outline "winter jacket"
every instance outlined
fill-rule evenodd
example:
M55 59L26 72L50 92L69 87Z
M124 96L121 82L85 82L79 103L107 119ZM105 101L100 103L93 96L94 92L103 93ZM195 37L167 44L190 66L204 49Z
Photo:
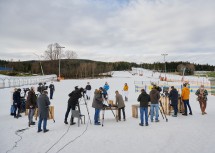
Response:
M154 89L153 88L150 92L150 98L151 104L158 104L160 97L160 92L158 90Z
M41 94L38 98L37 100L38 110L39 117L43 119L46 118L48 118L49 114L49 108L50 102L48 96L45 94Z
M184 87L182 90L181 96L182 98L182 100L189 100L190 91L188 87Z
M50 84L49 87L51 92L55 91L55 86L52 84Z
M200 89L198 89L195 94L198 96L198 98L197 96L198 101L207 101L207 98L208 92L205 88L202 95L200 92Z
M122 108L125 107L124 101L122 95L118 93L117 95L116 93L116 104L118 108Z
M171 101L172 106L173 105L177 105L178 103L178 91L175 89L173 89L170 91L169 98Z
M107 84L105 84L103 88L104 89L107 91L109 90L109 85Z
M20 92L19 91L15 91L13 94L13 105L20 105L21 103L21 99Z
M68 105L73 108L75 108L78 103L79 98L83 97L82 96L81 91L80 93L79 89L77 89L73 91L69 94L69 98L70 97L68 101Z
M91 90L91 85L87 85L85 89L87 90Z
M128 91L128 85L125 85L123 89L124 91Z
M139 96L137 100L139 103L140 101L140 107L148 107L148 104L150 100L150 97L146 92L142 92Z
M32 110L33 109L37 107L37 103L36 105L37 101L36 103L37 98L34 91L30 90L28 93L26 104L26 109L30 109L30 106L32 106Z
M94 108L99 109L103 109L103 100L102 95L99 90L95 90L94 95L92 106Z

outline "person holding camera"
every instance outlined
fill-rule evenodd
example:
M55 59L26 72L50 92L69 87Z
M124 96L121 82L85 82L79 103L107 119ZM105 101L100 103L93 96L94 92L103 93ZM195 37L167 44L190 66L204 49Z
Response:
M98 90L97 88L94 93L93 104L92 102L92 107L95 108L94 121L94 125L101 125L99 121L99 118L100 110L103 109L104 106L103 103L102 90L100 89Z
M174 115L171 116L176 117L177 117L178 109L178 91L173 87L175 86L171 86L171 90L169 94L169 98L171 102L170 106L172 106L174 110Z
M21 117L20 112L22 111L20 110L21 104L21 94L20 96L21 89L17 89L13 94L13 98L14 112L14 118L17 118L18 120L18 117ZM16 111L18 110L18 112ZM17 112L17 115L16 113Z
M33 87L31 87L30 91L28 93L26 104L26 109L29 109L28 116L29 121L28 124L29 128L31 124L32 125L35 125L35 122L33 122L33 118L35 111L35 110L37 106L36 102L37 98L35 92L35 88Z
M71 109L74 110L75 110L77 105L78 105L78 101L80 97L81 99L82 95L80 89L79 90L78 86L76 86L74 91L73 91L69 94L69 98L68 102L67 109L65 116L64 123L67 124L68 124L67 118L68 118L69 113ZM72 116L70 125L72 125L76 124L74 121L74 116L73 118Z
M48 95L47 97L48 93L45 89L40 96L39 96L37 100L38 112L39 119L38 126L38 132L41 132L42 131L41 127L42 121L43 123L43 131L44 133L50 131L46 128L47 126L47 121L49 114L49 109L50 101Z
M154 112L155 110L155 122L159 122L159 118L158 120L159 114L159 104L160 94L159 89L155 84L150 92L149 96L150 94L150 98L151 104L150 108L151 122L153 122Z

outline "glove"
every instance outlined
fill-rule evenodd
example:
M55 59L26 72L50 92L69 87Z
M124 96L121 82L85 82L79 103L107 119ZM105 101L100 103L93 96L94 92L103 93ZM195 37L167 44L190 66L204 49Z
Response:
M32 104L30 107L31 108L33 108Z
M17 105L17 103L13 103L16 105Z

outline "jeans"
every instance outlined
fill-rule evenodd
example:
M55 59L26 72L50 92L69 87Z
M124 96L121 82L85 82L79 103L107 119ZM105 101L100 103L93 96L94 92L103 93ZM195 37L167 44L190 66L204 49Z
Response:
M151 121L153 121L154 113L155 110L155 120L158 121L159 111L159 104L151 104L150 109Z
M95 108L94 123L98 123L100 111L100 109L97 109Z
M38 131L41 130L41 125L43 121L43 131L46 130L47 122L47 118L43 118L39 117L38 127Z
M32 123L33 122L33 118L35 110L36 109L29 109L28 117L29 121L29 123Z
M148 124L148 107L140 107L140 114L141 124L144 124L144 115L145 117L145 123Z
M189 111L192 115L192 111L189 103L189 99L187 100L183 100L184 104L185 112L183 113L187 114L187 105L189 109Z

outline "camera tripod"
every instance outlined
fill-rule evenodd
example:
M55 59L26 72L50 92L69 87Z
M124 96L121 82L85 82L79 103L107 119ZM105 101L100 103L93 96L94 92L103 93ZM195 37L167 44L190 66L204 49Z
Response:
M114 117L115 118L116 118L117 123L118 121L118 116L115 115L111 106L111 105L108 104L108 99L105 99L104 97L104 101L106 101L108 105L106 105L104 104L102 111L102 128L104 125L104 119L105 111L107 108L111 110ZM118 110L117 106L116 109Z

